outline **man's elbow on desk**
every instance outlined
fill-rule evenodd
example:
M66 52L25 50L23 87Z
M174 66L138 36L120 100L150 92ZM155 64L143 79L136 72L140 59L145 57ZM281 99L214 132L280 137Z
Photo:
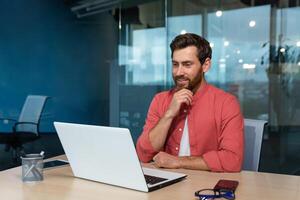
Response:
M240 172L242 168L243 158L243 156L235 155L237 154L228 155L228 152L225 157L225 155L220 155L220 152L211 151L203 155L204 162L205 161L212 172Z
M144 163L148 163L148 162L152 161L153 158L157 152L153 152L141 147L141 144L139 143L137 143L136 148L137 154L139 158L140 161Z

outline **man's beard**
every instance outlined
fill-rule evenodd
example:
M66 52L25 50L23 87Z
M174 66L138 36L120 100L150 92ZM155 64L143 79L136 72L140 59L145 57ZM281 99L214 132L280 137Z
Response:
M200 73L192 80L187 77L184 76L184 75L173 77L173 78L175 85L175 90L178 91L184 88L189 90L193 92L194 94L199 87L202 81L202 73ZM181 79L185 81L188 81L188 85L179 85L177 82L178 80L182 80Z

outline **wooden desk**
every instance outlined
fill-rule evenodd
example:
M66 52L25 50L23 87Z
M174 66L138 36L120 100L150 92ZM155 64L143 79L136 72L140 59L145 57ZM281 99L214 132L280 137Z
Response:
M197 200L194 196L194 192L200 189L213 187L219 179L232 179L240 182L236 192L236 200L262 200L266 199L275 200L280 200L284 199L295 200L300 199L300 177L294 176L265 173L260 173L244 171L240 173L217 173L188 170L174 170L188 174L187 178L180 182L150 193L145 193L94 182L73 177L70 167L68 166L44 171L44 181L35 183L23 183L21 179L21 167L15 168L0 172L0 191L1 199L10 199L17 200L21 199L40 200L81 200L105 199L122 200L142 200L151 199L182 200L188 199Z

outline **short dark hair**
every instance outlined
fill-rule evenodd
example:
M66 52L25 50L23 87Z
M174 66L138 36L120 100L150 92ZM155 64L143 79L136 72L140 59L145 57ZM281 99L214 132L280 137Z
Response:
M181 49L185 48L189 46L195 46L197 49L197 56L201 64L205 64L204 63L207 57L211 59L212 55L212 50L208 41L202 37L196 34L192 33L184 33L186 34L182 34L175 37L171 43L170 46L172 52L171 55L173 58L173 54L175 50Z

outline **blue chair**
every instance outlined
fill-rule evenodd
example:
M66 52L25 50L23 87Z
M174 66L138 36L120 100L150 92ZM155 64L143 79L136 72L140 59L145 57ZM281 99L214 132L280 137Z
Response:
M243 170L258 171L260 158L261 148L263 136L264 128L267 122L262 120L246 119L244 119L244 126L245 144L244 155Z
M48 97L46 96L28 95L23 106L20 114L18 120L1 117L0 120L9 121L13 122L12 131L8 133L0 133L0 144L5 144L5 151L9 151L12 147L13 151L13 158L16 159L22 154L24 153L23 148L23 144L36 140L40 137L39 131L39 127L41 115Z

